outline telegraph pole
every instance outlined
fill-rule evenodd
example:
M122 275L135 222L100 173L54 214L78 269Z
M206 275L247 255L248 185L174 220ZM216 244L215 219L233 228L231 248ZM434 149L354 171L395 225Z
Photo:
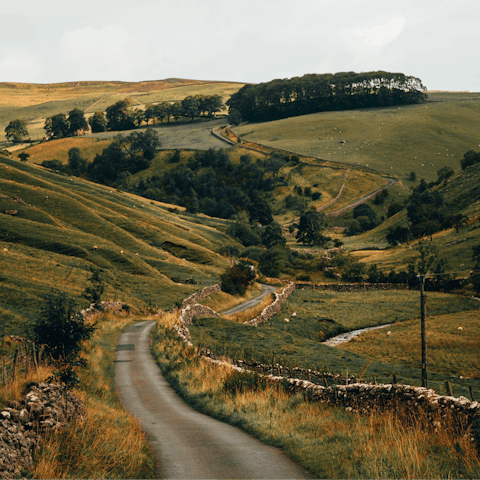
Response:
M428 389L427 370L427 346L426 342L427 324L426 301L426 296L424 292L425 275L419 275L420 285L421 316L421 332L422 354L422 386Z

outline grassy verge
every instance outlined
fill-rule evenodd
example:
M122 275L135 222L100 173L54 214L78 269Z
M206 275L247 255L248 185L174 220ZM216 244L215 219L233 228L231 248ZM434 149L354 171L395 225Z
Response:
M347 413L341 409L310 402L299 394L293 396L276 387L267 385L265 389L228 392L224 387L231 374L229 367L218 367L194 355L193 350L185 346L160 320L153 332L152 351L165 376L178 393L196 409L228 423L238 426L266 443L282 448L290 457L322 478L426 478L473 477L480 475L480 462L472 444L463 437L454 437L448 430L428 431L419 424L409 429L402 425L402 420L392 415L375 415L364 417Z
M100 317L97 331L87 347L86 352L89 365L82 373L82 387L75 393L81 397L85 404L87 415L85 422L73 422L66 430L51 434L46 440L37 455L35 467L30 473L31 478L153 478L155 474L155 459L147 444L145 436L134 418L124 411L115 393L114 379L115 369L114 362L117 338L128 324L132 323L132 319L105 314Z

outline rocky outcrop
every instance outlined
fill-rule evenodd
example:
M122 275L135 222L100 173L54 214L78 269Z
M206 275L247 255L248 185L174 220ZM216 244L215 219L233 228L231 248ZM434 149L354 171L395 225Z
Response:
M22 469L27 469L31 467L33 462L33 453L40 443L42 434L54 430L64 428L70 420L76 419L80 420L85 417L85 409L80 399L60 385L33 382L28 385L21 401L8 402L8 407L0 413L0 478L4 479L17 477Z
M281 293L274 292L275 300L271 304L264 308L260 314L256 317L250 320L244 322L244 324L256 326L259 324L268 320L273 316L280 311L283 300L284 301L293 293L296 287L295 283L291 282L285 287L284 287Z

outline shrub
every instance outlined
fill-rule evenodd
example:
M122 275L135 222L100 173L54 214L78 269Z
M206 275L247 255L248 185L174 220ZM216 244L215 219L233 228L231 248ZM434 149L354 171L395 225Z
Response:
M253 284L256 276L255 267L254 265L244 259L237 261L220 276L222 292L223 291L232 295L237 294L243 295L245 293L248 286Z
M89 338L93 334L94 326L88 325L84 322L83 315L78 311L76 303L63 292L58 292L52 289L51 292L43 296L43 304L41 309L39 318L33 328L34 337L37 343L46 345L48 351L54 359L66 358L72 354L77 354L81 349L81 342Z

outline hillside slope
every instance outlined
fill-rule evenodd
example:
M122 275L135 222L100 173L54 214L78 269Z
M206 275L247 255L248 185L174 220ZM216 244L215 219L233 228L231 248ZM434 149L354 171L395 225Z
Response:
M369 166L397 176L404 182L408 173L414 171L419 179L424 177L427 182L436 180L436 172L445 165L457 169L464 153L471 149L478 149L480 138L477 126L480 120L480 94L430 93L428 103L419 105L319 113L269 122L240 126L235 129L239 136L255 142L319 157L326 160L344 162L348 164Z
M186 296L204 285L214 283L220 273L228 264L228 260L218 253L224 244L231 244L232 240L223 233L223 223L204 216L183 214L177 208L138 197L76 178L54 173L39 167L0 157L0 252L2 268L0 272L0 313L7 331L15 333L23 322L30 322L38 309L39 297L53 288L67 292L70 296L79 297L84 289L92 267L102 269L107 286L106 298L121 300L140 308L150 305L163 309L171 308ZM192 278L197 282L197 286L177 283Z

